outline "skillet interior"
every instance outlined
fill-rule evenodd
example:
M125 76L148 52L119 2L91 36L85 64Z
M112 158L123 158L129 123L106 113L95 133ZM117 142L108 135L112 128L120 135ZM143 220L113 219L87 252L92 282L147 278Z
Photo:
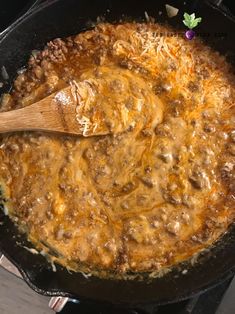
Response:
M19 268L28 284L38 292L49 295L73 295L83 298L120 303L142 303L147 302L164 303L181 299L206 288L226 276L230 275L235 263L235 255L233 251L235 240L235 229L231 228L230 232L209 253L205 253L201 262L190 268L186 275L182 275L182 270L176 269L162 278L153 280L149 283L144 282L104 280L92 277L88 279L78 273L70 274L59 266L56 273L52 272L51 268L43 257L38 255L33 255L20 246L19 243L28 246L23 236L19 235L17 230L12 224L8 218L1 213L1 219L3 223L0 227L0 248ZM8 88L15 75L17 69L25 64L32 50L42 48L47 41L53 38L75 34L87 28L87 20L95 21L97 16L105 14L107 21L118 21L122 15L129 16L135 19L144 18L144 11L148 11L148 15L157 17L158 22L168 21L173 26L182 26L182 13L187 12L193 12L202 17L204 22L196 31L210 33L210 37L205 39L222 53L228 53L232 62L235 43L234 36L231 31L234 27L234 22L217 10L212 8L203 1L197 6L197 1L191 2L191 6L182 6L182 1L174 1L175 6L180 9L179 15L172 20L167 20L165 12L165 1L145 1L144 4L129 0L121 6L118 1L100 1L96 3L89 1L62 0L54 1L49 7L42 6L34 13L29 15L18 24L16 24L2 40L0 44L0 66L5 65L10 77ZM225 33L226 37L215 36L216 33ZM162 16L158 15L159 10L163 12Z

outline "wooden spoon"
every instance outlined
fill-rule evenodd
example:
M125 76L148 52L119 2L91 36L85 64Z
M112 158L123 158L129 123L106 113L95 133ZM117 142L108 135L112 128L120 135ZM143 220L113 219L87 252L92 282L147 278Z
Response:
M145 127L153 127L162 121L162 103L145 81L141 78L136 77L133 73L128 70L104 67L100 67L98 78L94 71L89 71L84 73L80 82L72 81L69 86L33 104L21 109L0 113L0 133L29 130L48 131L87 136L103 135L111 133L120 133L134 127L139 130Z
M79 106L78 101L74 93L73 86L69 86L33 104L21 109L0 113L0 133L31 130L57 132L78 135L86 135L83 130L87 131L89 121L85 119L79 123L77 119L78 110ZM88 136L97 135L102 135L107 134L110 132L108 128L103 125L103 129L100 128L95 131L95 125L89 125L89 130L91 130ZM99 123L98 118L96 123Z

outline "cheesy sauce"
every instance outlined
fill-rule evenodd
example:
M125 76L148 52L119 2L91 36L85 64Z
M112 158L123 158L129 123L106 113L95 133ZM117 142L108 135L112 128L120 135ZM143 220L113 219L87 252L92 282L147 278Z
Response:
M235 218L235 91L235 81L231 70L224 58L197 40L189 41L179 37L167 37L168 28L155 24L126 23L113 25L104 22L93 29L65 39L56 39L48 43L43 51L34 51L29 61L28 68L16 78L13 91L2 98L1 111L27 106L75 82L87 81L90 90L99 94L98 101L92 101L86 91L82 96L84 104L90 103L91 115L97 106L104 107L104 94L109 106L105 106L104 124L115 131L108 135L89 138L30 132L1 135L0 140L0 181L4 197L4 202L10 217L28 237L39 251L44 249L53 260L72 270L90 272L99 275L106 273L120 278L129 273L159 272L190 258L216 241L228 228ZM81 125L86 136L90 121L89 117L82 117Z

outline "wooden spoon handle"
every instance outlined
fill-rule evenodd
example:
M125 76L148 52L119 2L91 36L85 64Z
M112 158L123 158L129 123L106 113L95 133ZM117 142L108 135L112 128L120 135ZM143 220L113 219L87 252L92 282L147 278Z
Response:
M71 88L67 87L61 91L55 93L29 106L20 109L7 112L0 113L0 133L12 132L13 131L33 130L52 131L66 133L74 133L74 129L77 125L75 119L76 101L72 95Z
M43 115L39 112L35 113L35 107L33 106L34 107L29 106L24 108L7 112L0 113L0 133L4 133L8 132L35 129L35 127L39 129L45 125L45 120L44 122Z

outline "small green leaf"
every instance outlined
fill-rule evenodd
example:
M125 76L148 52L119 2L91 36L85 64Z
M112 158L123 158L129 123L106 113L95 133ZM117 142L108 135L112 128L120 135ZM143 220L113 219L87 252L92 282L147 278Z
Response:
M197 18L194 20L198 22L196 23L200 23L202 20L202 18L201 17Z
M195 18L195 13L192 13L190 16L191 20L194 20Z
M203 19L199 18L196 18L192 23L192 28L196 27L201 21Z
M186 25L189 29L191 29L195 27L200 23L202 19L201 17L197 18L195 17L195 13L192 13L190 16L189 14L185 12L184 14L184 18L183 22L185 26Z
M189 27L191 20L191 18L189 14L185 13L184 14L184 18L183 23L188 27Z
M186 21L190 21L190 19L191 19L189 14L188 13L184 13L184 18Z
M191 22L191 27L189 28L193 28L197 26L197 21L195 20Z

